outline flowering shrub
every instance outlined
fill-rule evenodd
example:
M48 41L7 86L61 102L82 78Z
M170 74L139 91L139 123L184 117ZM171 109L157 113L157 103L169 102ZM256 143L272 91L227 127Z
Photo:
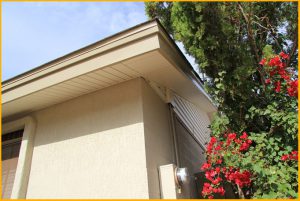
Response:
M283 53L285 52L281 52L280 54L271 58L270 59L268 63L266 61L268 60L265 58L262 59L259 64L265 67L266 72L269 74L265 80L265 83L268 85L273 84L275 93L279 93L281 90L282 86L286 86L286 91L289 96L293 97L297 97L298 95L298 80L291 80L291 73L288 72L284 60L288 59L290 55Z
M223 155L234 155L238 156L242 154L249 149L252 143L252 140L248 139L248 136L246 132L242 132L244 133L238 138L236 133L232 133L224 134L223 140L218 139L215 137L211 137L211 139L207 146L207 162L202 165L201 169L206 171L205 176L210 183L204 183L204 187L202 191L202 195L210 199L214 198L214 194L219 194L224 197L225 191L221 183L224 179L238 186L239 188L248 187L251 185L251 173L246 170L243 171L238 168L230 166L226 166L223 162L224 158Z
M205 176L207 180L204 184L202 191L202 195L206 198L213 199L217 194L222 196L226 193L222 185L226 182L231 183L241 198L297 198L298 183L298 169L297 118L298 84L297 73L286 66L286 61L290 58L288 54L282 52L275 56L270 47L266 47L264 51L264 57L259 63L260 66L258 70L263 81L259 86L253 89L261 98L262 104L252 105L245 115L245 121L253 122L257 122L257 125L253 124L249 126L245 125L240 127L243 129L238 132L233 132L228 119L224 114L214 120L211 127L213 135L207 145L206 155L207 161L201 168L205 172ZM219 86L220 90L225 90L225 89ZM221 76L218 80L222 80Z

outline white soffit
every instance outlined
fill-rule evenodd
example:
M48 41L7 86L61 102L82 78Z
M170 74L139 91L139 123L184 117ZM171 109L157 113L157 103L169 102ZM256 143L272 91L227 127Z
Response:
M205 94L200 92L194 80L181 70L189 67L176 48L174 48L160 26L156 21L150 21L117 35L77 51L39 68L2 83L2 118L7 118L19 115L21 116L82 95L132 79L139 77L143 77L170 89L206 111L211 112L216 110Z

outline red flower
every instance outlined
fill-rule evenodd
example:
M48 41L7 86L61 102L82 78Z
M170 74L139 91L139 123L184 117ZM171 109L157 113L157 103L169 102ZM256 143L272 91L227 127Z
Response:
M212 153L214 145L217 141L216 137L211 137L210 141L207 146L207 153Z
M223 180L219 177L215 178L217 179L212 180L212 184L217 185L218 184Z
M225 193L225 191L223 187L218 187L220 188L214 188L213 191L214 193L218 193L222 195L223 197Z
M298 151L292 151L291 154L296 155L298 155Z
M212 165L208 163L204 163L201 168L201 170L205 170L210 168L211 166Z
M265 79L265 84L270 84L271 81L269 77L268 79Z
M292 152L291 152L290 156L289 154L289 159L292 160L298 160L298 151L294 151Z
M236 133L230 133L229 135L228 133L228 138L233 140L234 139L236 138Z
M291 95L291 97L294 96L294 91L292 87L288 87L287 90L287 91L290 97Z
M202 191L202 195L205 196L212 193L213 189L211 185L208 183L204 183L203 190Z
M242 136L239 138L243 139L247 139L248 137L247 133L245 132L243 132Z
M264 57L259 63L260 65L264 65L266 61L266 59Z
M227 139L226 144L228 147L231 143L233 139L234 140L236 137L236 133L230 133L227 135Z
M283 78L285 80L289 80L291 78L285 73L280 75L282 79Z
M289 155L283 155L281 158L282 161L285 161L289 159Z
M280 69L284 69L286 66L286 64L282 62L280 63L278 63L278 68Z
M244 151L248 150L248 149L250 145L246 142L242 143L242 144L239 149L240 151Z
M242 141L243 140L237 139L233 140L236 142L234 143L240 144Z
M269 72L271 78L272 77L273 77L276 72L276 70L273 70Z
M219 187L218 189L217 187L217 193L221 194L223 197L225 193L225 191L223 187Z
M216 137L211 137L210 143L214 144L214 143L218 142L217 141Z
M289 96L294 97L298 97L298 80L293 80L295 81L290 81L288 84L287 93L288 91Z
M281 88L281 82L280 81L276 81L274 84L275 88L275 90L278 94L280 92Z
M299 161L298 160L298 151L293 151L289 154L283 155L281 158L282 161L293 160Z
M218 159L216 162L216 164L221 164L222 163L222 159Z
M231 143L236 137L236 133L229 133L227 136L226 144L228 147Z
M207 197L209 198L207 199L211 199L215 198L211 195Z
M208 187L212 186L208 183L204 183L204 187L210 188Z
M209 170L205 172L205 176L208 180L213 181L213 177L217 174L217 172L213 170Z
M288 59L289 57L289 55L284 53L285 52L280 52L279 56L280 55L283 59Z
M279 57L277 56L271 59L270 60L268 64L270 66L279 66L281 62Z
M217 146L216 146L215 150L217 151L221 150L221 146L219 145Z
M245 186L249 186L251 183L251 178L250 180L251 175L249 171L239 172L240 171L236 171L232 173L229 173L228 177L227 175L228 180L232 181L236 184L241 187L241 188Z

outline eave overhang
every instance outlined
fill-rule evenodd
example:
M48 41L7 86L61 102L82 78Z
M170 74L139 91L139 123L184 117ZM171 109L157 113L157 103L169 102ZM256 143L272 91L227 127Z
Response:
M146 79L170 90L185 98L205 111L210 113L217 110L203 89L201 82L197 74L177 46L157 20L152 20L119 33L83 48L57 59L8 80L2 82L2 116L3 120L27 114L76 97L138 77L143 77Z

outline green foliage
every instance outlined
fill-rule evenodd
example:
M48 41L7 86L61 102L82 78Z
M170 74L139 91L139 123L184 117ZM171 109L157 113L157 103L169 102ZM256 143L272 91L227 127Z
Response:
M298 167L297 162L280 160L283 154L287 154L293 150L298 150L297 99L289 97L284 93L274 93L273 86L266 86L264 79L267 73L259 64L262 57L269 59L282 50L290 54L287 64L294 73L293 79L297 79L297 36L298 25L297 20L297 2L291 2L157 2L146 2L146 12L150 18L158 17L174 39L182 42L187 52L194 57L199 66L200 71L206 75L205 88L212 98L217 106L219 111L211 125L212 136L222 137L221 133L233 131L239 133L245 131L250 134L254 144L242 158L231 155L224 156L226 164L253 171L255 177L251 194L253 198L278 198L297 197L298 179L297 171Z
M266 59L269 59L273 57L274 55L274 53L271 45L266 45L263 49L263 54Z
M221 114L215 113L213 119L214 119L214 123L210 125L210 128L212 132L213 137L214 136L218 136L222 133L226 132L227 129L229 125L229 120L227 116L223 114Z
M282 155L290 153L293 149L293 147L285 144L284 139L279 135L273 135L270 138L269 133L252 133L251 138L256 144L256 146L251 148L249 151L241 161L240 166L246 169L250 169L254 175L253 189L255 198L280 198L297 197L297 186L296 179L298 175L297 172L298 166L297 161L282 161L281 159Z

